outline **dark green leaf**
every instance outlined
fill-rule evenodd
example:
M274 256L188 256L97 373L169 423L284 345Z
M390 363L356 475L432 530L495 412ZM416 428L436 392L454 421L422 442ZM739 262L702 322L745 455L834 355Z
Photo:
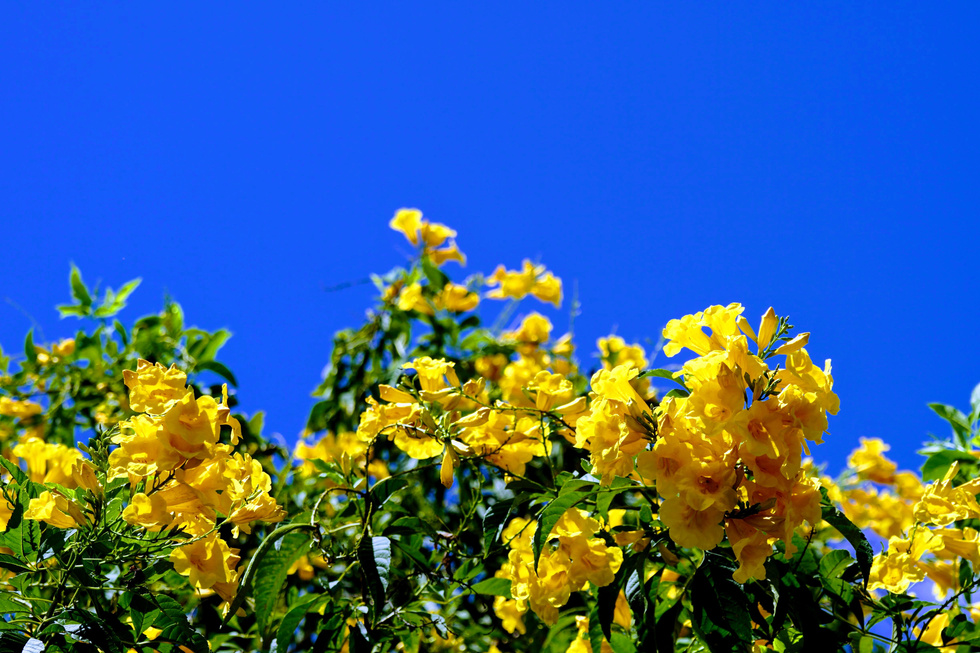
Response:
M502 596L509 599L512 598L511 591L512 580L504 578L488 578L475 584L470 588L474 593L495 596Z
M260 633L264 633L277 606L280 593L284 588L289 568L303 555L309 551L310 537L304 533L289 533L282 538L280 546L267 551L257 564L254 582L255 614Z
M374 537L370 538L364 538L358 548L358 559L361 565L365 582L368 588L372 604L372 612L375 622L380 615L385 603L389 581L391 562L391 541L385 537Z
M653 370L648 370L641 373L640 378L649 377L664 378L670 380L679 385L686 390L688 389L681 377L674 377L675 371L671 371L666 369L655 369Z
M31 364L36 364L37 360L37 353L35 349L33 337L33 329L29 330L25 339L24 352L27 359Z
M865 588L867 586L874 554L872 548L863 532L856 526L838 509L831 504L828 497L826 488L820 489L823 498L822 507L822 518L841 533L855 550L855 558L861 570Z
M369 496L372 503L376 509L382 506L394 493L403 488L408 486L409 482L403 477L389 477L375 484L370 491Z
M195 364L195 370L199 372L202 371L211 371L217 374L232 384L232 386L237 387L237 380L231 371L223 364L219 362L211 360L203 360L205 361L200 361Z
M274 644L275 651L279 653L285 653L290 645L294 640L297 628L308 613L317 609L331 598L327 595L308 595L293 605L283 618L279 626Z
M728 558L708 551L691 581L692 621L692 626L713 653L723 652L746 651L750 649L752 640L751 617L747 607L749 602L740 584L731 577L736 568Z

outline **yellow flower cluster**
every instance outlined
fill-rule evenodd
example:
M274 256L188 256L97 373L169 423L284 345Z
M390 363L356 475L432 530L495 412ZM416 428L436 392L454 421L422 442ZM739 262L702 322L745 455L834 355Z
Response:
M448 282L439 293L430 298L425 295L424 290L425 286L418 283L413 283L401 289L398 295L397 304L398 308L405 311L415 311L428 315L434 315L436 310L444 310L455 313L460 313L470 311L476 308L479 303L479 295L470 291L464 286Z
M503 537L510 547L508 560L495 575L511 581L511 598L497 597L494 602L494 609L507 631L525 633L523 615L529 608L548 625L554 625L558 618L558 609L567 603L572 592L588 589L589 583L601 588L612 583L623 561L623 553L620 548L607 546L596 534L600 529L600 523L578 508L571 508L562 515L550 533L535 570L532 540L535 526L533 521L521 518L513 519L503 531Z
M542 301L554 304L556 307L560 306L562 298L562 282L543 266L533 264L528 260L524 260L522 269L518 271L509 271L503 265L499 266L487 280L489 286L499 286L487 293L487 298L500 299L510 298L519 300L530 294Z
M961 558L967 559L975 566L980 565L980 532L970 527L956 528L952 526L955 521L980 518L980 507L975 496L980 490L980 479L973 479L958 486L952 484L960 465L953 463L943 479L926 487L912 509L913 521L907 536L895 535L889 538L887 551L875 557L869 579L868 589L884 589L896 593L905 592L911 584L922 580L928 575L936 584L937 596L941 596L958 587L958 564L954 564Z
M915 521L913 508L922 495L924 489L918 475L907 471L896 471L897 465L883 455L890 447L881 440L861 438L861 446L852 453L848 460L848 469L854 473L859 484L842 489L831 482L825 482L830 491L830 498L840 504L846 516L859 528L869 528L885 539L901 536L911 528ZM872 484L886 486L881 489Z
M4 416L8 416L20 419L25 419L40 414L43 410L41 405L28 400L15 400L5 396L0 398L0 415Z
M234 453L231 445L220 443L221 427L230 427L232 446L240 438L240 424L230 415L226 394L220 403L210 396L195 397L192 389L186 387L186 375L175 367L168 368L140 359L136 372L125 371L124 380L130 391L130 405L138 414L121 424L121 434L112 438L117 447L109 456L110 478L126 477L136 490L122 515L128 523L156 531L178 527L194 537L171 553L174 568L200 590L213 589L227 601L232 597L238 581L238 552L217 536L216 527L220 516L233 526L233 533L237 536L239 529L247 533L255 521L274 523L284 519L285 512L270 495L271 479L259 463L247 454Z
M637 458L637 471L645 481L654 481L661 498L660 517L673 541L680 546L713 549L726 535L740 564L733 577L739 582L765 577L764 563L777 540L784 540L787 556L795 552L791 535L805 521L816 524L821 515L818 482L802 470L802 455L808 442L820 443L827 428L827 413L836 414L840 402L832 390L829 360L823 370L813 364L803 346L807 333L773 350L779 322L771 308L764 316L757 334L741 316L743 309L739 304L711 307L702 312L669 322L664 331L666 355L673 356L686 346L698 356L685 363L676 377L683 379L691 394L666 398L657 411L657 438L652 450L642 451ZM614 387L626 401L627 413L621 413L620 432L625 434L646 408L621 380ZM766 360L774 355L786 355L783 369L770 369ZM620 448L631 443L630 436L620 438ZM749 341L755 342L757 353L751 353ZM616 472L630 471L625 463Z
M404 234L411 243L416 246L421 245L424 254L437 266L449 261L455 261L461 264L465 264L466 258L458 249L453 238L457 235L456 231L442 224L429 222L423 218L422 212L417 209L403 209L398 210L390 222L391 228ZM448 240L449 244L440 248Z

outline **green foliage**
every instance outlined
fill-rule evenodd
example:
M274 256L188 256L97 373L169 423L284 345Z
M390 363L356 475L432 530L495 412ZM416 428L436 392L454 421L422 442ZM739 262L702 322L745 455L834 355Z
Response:
M272 524L219 512L205 535L164 523L148 525L133 516L135 495L165 490L115 472L120 442L134 431L127 376L140 359L185 371L194 398L211 397L224 410L235 410L235 395L222 405L222 382L237 386L236 376L218 357L232 333L186 326L182 307L167 298L161 311L127 325L116 319L140 280L103 290L88 287L74 265L68 278L73 303L57 307L61 315L81 318L83 326L68 343L40 343L28 332L22 358L0 357L3 494L9 514L0 536L0 651L358 651L614 651L875 651L972 650L980 640L969 606L977 587L976 560L961 555L954 591L941 603L868 588L880 558L830 482L821 489L818 521L789 533L752 579L739 583L740 552L727 538L710 551L677 545L661 514L665 499L637 463L626 472L605 478L576 439L576 415L544 400L531 375L519 377L522 364L560 369L571 397L586 399L592 370L578 369L570 345L526 340L445 303L453 282L424 243L413 265L374 279L382 297L361 326L339 332L305 426L317 438L290 450L262 436L263 414L239 415L241 440L223 447L258 464L282 513ZM525 541L534 564L529 574L545 573L543 561L576 536L558 530L563 518L575 510L596 525L587 549L574 549L575 560L601 568L599 552L617 550L623 555L608 575L570 586L553 618L546 618L508 571ZM922 482L941 481L955 464L957 485L976 477L980 386L973 391L969 415L951 406L929 404L952 431L926 448ZM513 440L526 436L541 446L517 462L503 458L510 440L486 450L460 439L459 419L486 417L491 409L527 422L502 426ZM233 583L196 583L175 567L180 553L214 535L232 544ZM647 396L651 408L698 391L674 370L645 370L631 383L667 383ZM76 452L87 461L96 485L73 477L72 466L27 453L25 442ZM417 367L420 356L451 362L459 383L432 390ZM365 412L379 401L405 414L375 434L361 438ZM728 523L772 518L770 506L746 496L724 516ZM74 525L64 528L35 515L44 494L64 500ZM640 412L631 418L647 452L659 439L658 416ZM745 375L746 402L779 392L776 372L757 380ZM774 318L773 339L759 356L770 357L791 338L786 318ZM436 444L427 457L415 458L405 450L423 429ZM949 528L977 528L979 515L953 520ZM406 308L398 300L415 285L421 302ZM474 276L460 292L478 291L486 279ZM180 471L192 473L201 460L187 457ZM859 472L849 472L841 486L864 482ZM735 483L758 480L743 466ZM231 422L224 422L221 442L230 442ZM197 499L211 490L194 486Z

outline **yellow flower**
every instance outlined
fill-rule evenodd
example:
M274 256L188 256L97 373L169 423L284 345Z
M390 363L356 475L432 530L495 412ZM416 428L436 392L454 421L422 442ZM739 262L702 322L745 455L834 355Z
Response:
M553 303L556 307L560 305L562 297L561 281L546 270L544 266L535 266L528 260L524 260L522 271L508 271L501 264L487 280L488 286L500 286L487 293L487 297L497 299L511 298L516 299L522 299L530 294L545 302Z
M399 296L397 305L400 310L407 311L416 311L428 315L433 315L434 311L428 300L424 296L422 292L422 286L416 282L405 287L401 292Z
M424 254L428 256L433 263L438 266L447 261L452 260L465 264L465 257L451 240L447 247L436 249L447 240L456 237L456 232L445 225L429 222L422 217L422 212L417 209L399 209L389 224L391 228L402 233L415 246L422 245Z
M172 523L172 517L165 499L159 492L149 495L139 493L133 496L129 504L123 511L123 518L132 525L141 526L151 531L158 531Z
M454 370L454 363L441 359L433 359L424 355L402 365L402 369L416 369L422 390L428 392L437 392L449 386L460 387L460 382Z
M26 438L13 448L13 453L26 463L28 475L32 481L40 483L55 483L69 487L75 487L75 483L72 477L72 468L76 461L82 460L82 453L76 449L57 444L49 444L38 438L32 436Z
M137 412L146 412L154 414L163 414L175 403L186 395L186 374L173 365L168 369L159 364L152 364L148 361L141 359L137 362L137 371L123 370L124 384L130 389L130 407Z
M414 245L419 245L419 233L422 223L422 212L417 209L403 209L397 211L389 224L392 229L400 232Z
M464 286L452 283L447 283L443 288L437 299L437 305L446 310L459 313L473 310L479 303L479 295L471 292Z
M712 505L702 510L697 510L691 507L679 498L668 498L660 505L660 519L669 530L668 535L678 546L687 547L694 547L706 550L712 549L720 543L724 535L724 529L722 522L725 511Z
M66 498L58 494L45 490L36 498L31 499L28 509L24 514L25 518L37 521L41 521L62 529L76 528L78 524L75 517L82 517L77 508L72 506ZM69 516L69 512L78 514L74 516Z
M974 479L957 487L952 487L952 483L958 469L958 462L954 462L942 480L927 487L919 503L914 506L914 514L917 521L924 524L934 524L940 526L945 526L955 521L972 517L980 517L980 506L977 502L976 495L980 488L980 479Z
M535 347L548 341L552 328L550 321L545 317L535 312L533 312L523 319L517 330L503 334L505 338L513 340L525 345Z
M169 559L179 574L189 577L190 584L199 589L212 588L215 584L232 582L235 578L233 570L238 561L237 550L231 549L217 534L192 541L173 550ZM230 561L234 561L234 565L229 566Z
M14 400L8 397L0 397L0 415L13 417L21 419L28 418L40 414L43 410L40 404L26 400Z

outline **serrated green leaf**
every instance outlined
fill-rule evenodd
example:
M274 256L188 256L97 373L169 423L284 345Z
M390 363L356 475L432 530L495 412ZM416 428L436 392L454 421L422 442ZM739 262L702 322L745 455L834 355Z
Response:
M279 546L266 551L265 554L257 564L255 573L253 594L255 602L255 613L259 631L264 635L277 606L280 593L284 588L289 568L303 555L309 551L310 537L304 533L289 533L282 538Z
M664 369L655 369L653 370L647 370L640 374L640 378L647 377L651 377L668 379L679 385L686 390L690 390L679 376L675 378L674 374L677 372Z
M470 588L474 593L479 594L497 596L502 596L509 599L512 598L511 592L512 580L504 578L489 578L474 584Z
M377 620L380 615L385 603L390 574L391 562L391 541L386 537L379 536L370 538L364 538L358 548L358 559L361 565L363 576L371 598L371 606L373 621Z
M237 592L230 604L228 612L229 617L235 614L244 602L251 588L252 582L261 561L268 552L275 547L277 541L293 531L302 530L313 530L317 528L307 523L291 523L280 526L267 536L258 547L250 560L240 580Z

